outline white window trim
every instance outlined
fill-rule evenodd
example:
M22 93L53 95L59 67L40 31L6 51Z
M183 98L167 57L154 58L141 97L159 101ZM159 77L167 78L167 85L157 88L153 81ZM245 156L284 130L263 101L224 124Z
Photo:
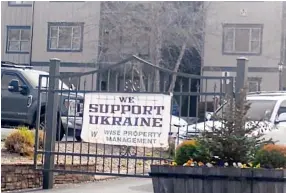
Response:
M261 28L244 28L238 27L240 28L224 28L229 30L231 29L233 34L232 45L232 51L228 51L224 50L224 52L229 53L252 53L256 54L260 52L261 51L255 52L251 51L251 43L254 42L259 42L259 49L261 45L261 39L260 41L261 33ZM236 30L249 30L249 42L248 51L236 51L235 48L236 40L235 42L236 34ZM251 39L253 39L252 35L252 31L255 29L258 29L260 31L259 35L259 39L258 41L254 40Z
M251 83L255 84L256 88L255 91L251 91L249 92L254 92L259 91L259 81L251 80L249 81L248 82L248 86L249 88Z
M10 52L28 52L30 51L29 47L27 50L22 50L21 48L23 47L21 46L23 42L25 42L29 43L31 41L29 40L23 40L21 39L23 31L25 30L29 31L29 33L31 32L30 29L24 29L18 28L20 29L14 28L16 29L10 29L8 30L7 39L7 51ZM20 31L19 34L19 39L17 40L9 40L10 33L9 32L13 30L16 30L14 31L18 30ZM19 49L14 49L16 50L10 49L9 50L10 46L10 42L18 42L20 44Z
M14 6L20 5L18 6L25 5L32 5L33 3L33 1L8 1L9 5Z
M82 35L83 37L82 30L82 26L80 25L61 26L60 26L53 25L49 26L49 46L48 44L49 50L56 51L80 51L82 49L81 46L83 40ZM59 46L60 28L71 28L72 30L70 42L70 47L68 48L59 48ZM80 40L80 44L79 48L74 49L73 47L73 43L72 43L74 39L78 39ZM80 36L78 37L74 37L74 28L79 28L80 32ZM56 38L57 46L56 48L52 48L51 45L51 40ZM57 28L57 37L51 37L52 32L52 28Z
M232 27L234 26L229 27L225 26L226 27L223 27L224 34L223 41L223 53L228 54L241 54L245 53L250 54L259 54L261 53L262 39L262 32L263 28L261 27ZM245 29L249 30L249 46L248 51L236 51L235 48L236 30L238 29ZM225 49L226 45L225 36L225 32L229 30L229 31L231 30L233 35L232 42L232 49L233 50L229 51ZM259 42L258 47L259 45L259 50L260 51L256 52L251 51L251 43L254 42ZM252 33L253 30L259 30L259 37L257 41L253 40Z

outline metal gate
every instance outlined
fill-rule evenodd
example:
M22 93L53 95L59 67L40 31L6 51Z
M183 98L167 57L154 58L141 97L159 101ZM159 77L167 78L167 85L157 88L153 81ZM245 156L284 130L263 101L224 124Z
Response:
M180 123L171 123L171 128L178 127L178 132L170 132L170 142L175 139L174 143L178 143L180 139L187 137L180 134L181 128L191 124L190 120L190 116L199 117L204 121L205 112L219 103L221 104L226 93L233 93L233 77L207 76L192 75L179 72L175 73L171 70L156 66L136 56L132 56L116 64L108 66L88 72L63 75L59 74L60 62L58 59L51 59L49 75L41 75L38 87L38 103L35 152L34 157L35 169L43 171L43 184L44 188L52 188L53 184L53 172L60 172L99 175L126 176L141 177L149 177L148 173L151 164L162 164L172 159L174 154L174 149L172 144L168 149L161 148L133 147L108 145L104 144L81 142L79 136L80 136L81 122L83 117L84 101L85 95L88 93L125 93L143 93L152 95L158 93L170 95L169 88L173 76L177 76L174 88L172 92L172 102L177 109L177 121L183 119L190 122L186 125L180 125ZM77 83L75 90L70 89L70 79ZM45 128L45 132L42 132L41 128ZM63 140L58 142L62 137L64 134ZM61 80L65 80L66 84Z

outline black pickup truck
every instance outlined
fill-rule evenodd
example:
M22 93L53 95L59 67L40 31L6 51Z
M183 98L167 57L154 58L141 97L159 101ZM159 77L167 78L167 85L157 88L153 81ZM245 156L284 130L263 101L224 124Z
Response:
M30 66L24 66L6 62L1 62L1 123L17 125L27 125L31 128L35 128L38 106L38 84L40 75L49 75L47 72L35 70ZM79 141L81 140L80 136L82 125L83 103L83 96L79 94L75 95L75 91L65 84L60 81L60 88L71 90L68 94L61 94L60 98L58 114L61 117L58 122L57 136L55 140L59 141L61 140L66 133L69 136L75 134L75 138ZM47 98L47 95L44 91L41 95L40 130L45 128L45 118ZM42 85L46 87L48 86L46 81L49 80L42 78Z

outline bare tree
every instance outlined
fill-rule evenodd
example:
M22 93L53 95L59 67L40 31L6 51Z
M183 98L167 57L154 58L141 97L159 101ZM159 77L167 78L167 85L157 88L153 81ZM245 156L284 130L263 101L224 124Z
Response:
M168 92L172 92L175 86L176 78L176 73L179 69L181 62L186 50L195 48L200 55L202 53L203 43L203 26L206 7L202 2L165 2L102 2L101 24L102 34L102 45L101 49L103 53L101 56L106 56L105 60L116 60L131 54L139 54L144 56L148 56L148 60L156 66L169 67L174 72L171 77L171 81L169 84ZM174 47L179 48L179 53L174 64L168 64L164 59L162 55L162 50ZM154 91L160 91L160 75L158 70L154 71ZM139 74L143 69L136 65L136 69ZM141 89L145 90L146 86L141 84Z

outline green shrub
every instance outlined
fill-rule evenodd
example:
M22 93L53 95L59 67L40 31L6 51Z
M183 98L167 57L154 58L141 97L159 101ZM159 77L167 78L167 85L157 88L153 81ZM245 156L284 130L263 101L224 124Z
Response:
M177 147L176 152L175 162L179 165L183 165L185 163L189 160L192 159L195 161L200 162L198 161L205 162L209 161L209 154L207 149L195 140L186 140Z
M272 143L272 140L264 138L265 132L260 132L255 135L252 134L255 133L261 128L260 124L263 123L264 117L261 117L257 122L250 119L248 115L248 111L251 106L251 102L246 100L246 94L247 89L242 89L238 98L233 98L232 95L227 95L225 99L227 103L220 112L216 113L213 117L214 121L222 124L214 124L214 126L210 126L201 133L203 134L199 136L199 142L209 149L211 155L214 156L219 157L222 162L226 162L231 165L235 162L247 163L253 160L253 156L259 147L266 144Z
M276 145L268 145L266 146L265 146L261 149L255 154L254 163L255 164L259 164L264 168L285 168L286 166L286 162L285 147L283 152L280 147L276 147Z
M31 156L33 155L34 143L35 142L34 137L34 133L31 131L26 127L20 127L15 131L8 135L5 141L5 147L7 150L8 151L12 153L17 153L21 155L22 156Z

